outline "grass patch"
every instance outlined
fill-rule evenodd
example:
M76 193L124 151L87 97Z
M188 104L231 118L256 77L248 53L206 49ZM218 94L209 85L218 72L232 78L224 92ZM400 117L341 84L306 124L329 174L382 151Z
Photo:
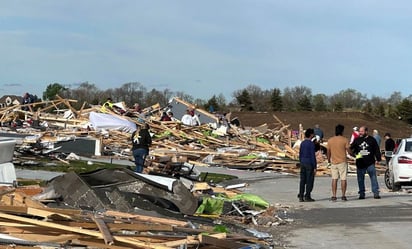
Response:
M202 172L200 175L199 179L202 181L208 182L219 183L228 180L237 179L238 177L231 175L214 173L206 172Z

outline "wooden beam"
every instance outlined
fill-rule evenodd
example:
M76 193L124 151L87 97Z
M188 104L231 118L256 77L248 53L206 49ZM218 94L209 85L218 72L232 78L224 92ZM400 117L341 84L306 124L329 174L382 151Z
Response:
M36 225L44 227L52 228L76 233L90 236L98 238L103 239L102 233L96 231L92 231L87 229L78 228L74 227L66 226L50 222L35 220L28 218L12 215L7 214L0 212L0 218L3 218ZM147 243L143 243L139 241L119 236L113 236L114 240L128 244L134 247L158 248L161 249L171 249L167 247L154 247L150 245L147 245Z
M104 221L100 217L92 216L92 220L95 222L101 233L106 244L111 245L113 245L114 241L113 240L112 234L110 233L109 229Z
M115 211L111 211L109 210L104 213L104 215L115 217L126 218L134 219L142 221L157 223L173 225L178 226L186 226L188 223L184 221L181 221L163 218L152 217L150 216L138 215L126 213Z

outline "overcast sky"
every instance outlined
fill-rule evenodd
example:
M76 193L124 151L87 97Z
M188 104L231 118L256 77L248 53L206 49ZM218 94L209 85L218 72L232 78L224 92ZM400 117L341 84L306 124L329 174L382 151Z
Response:
M128 82L140 82L148 89L183 91L197 98L206 99L221 92L230 99L234 90L241 89L251 84L260 86L263 90L275 88L282 90L286 87L305 86L311 88L313 94L322 93L329 95L350 88L371 96L389 97L393 91L401 91L404 97L411 95L412 67L412 1L407 0L387 1L375 0L324 1L246 0L210 0L206 1L182 0L40 0L5 0L0 2L0 94L20 94L29 91L41 96L47 85L56 82L74 87L81 82L93 83L103 90L116 87Z

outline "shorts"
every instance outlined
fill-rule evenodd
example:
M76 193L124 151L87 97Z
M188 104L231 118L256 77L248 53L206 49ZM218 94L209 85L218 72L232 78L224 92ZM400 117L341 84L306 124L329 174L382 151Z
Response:
M345 162L337 164L332 164L331 167L331 173L332 179L337 179L346 180L347 176L348 168L348 164Z

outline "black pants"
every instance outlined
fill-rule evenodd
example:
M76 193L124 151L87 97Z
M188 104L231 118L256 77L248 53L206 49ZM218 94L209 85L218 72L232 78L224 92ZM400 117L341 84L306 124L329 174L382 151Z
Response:
M299 195L301 197L311 198L311 193L313 189L315 172L314 174L314 167L310 165L301 164L300 167L301 170L300 175Z

